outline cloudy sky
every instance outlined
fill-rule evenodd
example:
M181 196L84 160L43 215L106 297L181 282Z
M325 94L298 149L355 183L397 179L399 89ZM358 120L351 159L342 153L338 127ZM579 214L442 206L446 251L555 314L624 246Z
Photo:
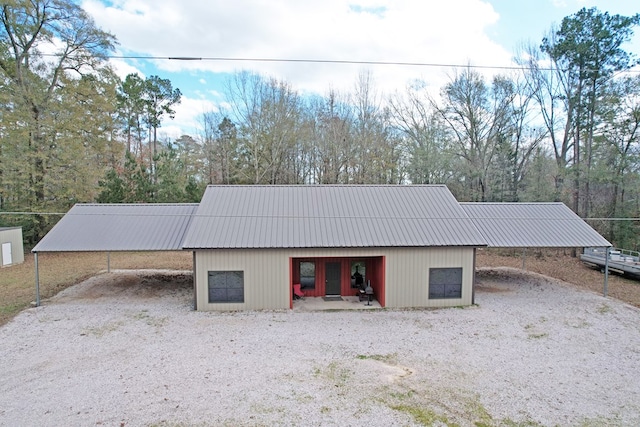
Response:
M409 80L422 79L435 88L441 87L452 72L452 65L509 66L518 47L527 42L538 44L552 25L582 8L595 6L612 14L631 15L638 12L637 0L311 0L87 0L80 2L101 28L114 34L119 41L118 56L199 57L200 61L113 59L121 78L135 71L145 77L156 75L169 80L184 93L175 120L163 124L163 131L172 138L186 132L194 135L198 117L204 112L216 110L223 101L224 80L235 71L249 70L288 81L298 91L324 94L328 89L351 90L360 71L371 71L378 89L386 93L403 90ZM433 64L441 66L336 64L213 60L208 58L277 59L312 59L321 60ZM626 49L640 55L640 33Z

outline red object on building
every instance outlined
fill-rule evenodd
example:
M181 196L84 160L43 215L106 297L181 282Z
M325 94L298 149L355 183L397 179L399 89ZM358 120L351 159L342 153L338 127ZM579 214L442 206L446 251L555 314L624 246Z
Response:
M294 298L296 286L300 284L300 291L307 297L322 297L328 295L355 296L359 295L359 289L352 280L351 266L353 262L364 263L364 283L370 283L373 290L372 296L384 307L385 283L385 256L365 256L363 257L330 257L290 258L291 283L293 288L292 299ZM301 272L301 264L305 265L307 271ZM312 269L313 273L308 272Z
M293 292L294 298L304 298L305 294L304 293L301 289L301 284L294 284L293 287Z

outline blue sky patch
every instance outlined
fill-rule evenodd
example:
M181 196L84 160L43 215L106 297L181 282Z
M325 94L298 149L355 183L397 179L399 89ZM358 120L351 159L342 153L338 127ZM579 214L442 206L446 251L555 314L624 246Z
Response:
M384 15L387 10L387 8L383 6L372 7L368 7L360 5L354 4L349 4L349 8L352 12L361 13L365 13L374 15L380 17L384 17Z

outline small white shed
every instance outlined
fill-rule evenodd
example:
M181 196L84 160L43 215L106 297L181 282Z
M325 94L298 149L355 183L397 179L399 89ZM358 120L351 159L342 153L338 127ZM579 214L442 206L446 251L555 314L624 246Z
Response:
M24 262L24 254L22 228L20 227L0 227L0 267L6 267Z

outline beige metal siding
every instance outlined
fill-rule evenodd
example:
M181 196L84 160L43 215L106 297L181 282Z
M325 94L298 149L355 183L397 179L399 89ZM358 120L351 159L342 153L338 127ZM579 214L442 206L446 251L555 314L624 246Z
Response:
M417 307L440 307L463 306L472 304L472 289L474 273L474 248L417 248L411 249L395 248L388 250L386 265L386 307L392 308ZM463 282L461 299L445 299L429 300L428 295L429 268L457 268L462 267Z
M440 307L470 305L472 301L472 286L474 274L473 248L400 248L356 249L273 249L251 250L208 250L196 251L195 258L196 273L197 309L205 311L280 309L288 309L290 305L290 258L321 257L368 257L381 256L385 257L385 291L386 307L394 308L409 307ZM208 271L244 271L244 303L235 304L225 303L209 304L208 299ZM462 299L428 300L428 285L429 269L433 267L463 267L463 280Z
M4 243L10 243L11 245L11 265L19 264L24 262L24 252L22 230L21 228L2 228L0 231L0 246ZM2 251L0 251L0 266L7 266L2 258Z
M197 308L204 311L225 311L271 309L288 309L290 305L289 274L289 256L285 250L209 250L207 251L196 251L196 268ZM208 271L244 271L244 303L221 303L209 304L208 299Z

